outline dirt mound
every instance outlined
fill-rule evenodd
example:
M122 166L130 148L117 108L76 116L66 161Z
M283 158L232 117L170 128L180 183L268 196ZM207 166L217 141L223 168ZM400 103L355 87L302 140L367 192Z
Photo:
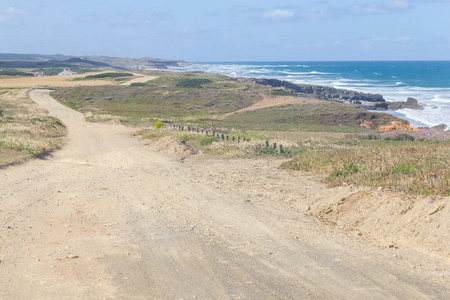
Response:
M317 210L316 214L320 219L330 222L344 229L358 231L384 242L387 247L392 247L406 245L425 252L438 254L450 258L450 242L449 238L450 224L447 217L450 213L449 197L423 197L411 196L383 191L360 191L331 204L325 208Z
M156 141L153 145L159 152L179 155L185 157L192 155L194 155L198 153L198 151L184 142L172 136L165 136Z

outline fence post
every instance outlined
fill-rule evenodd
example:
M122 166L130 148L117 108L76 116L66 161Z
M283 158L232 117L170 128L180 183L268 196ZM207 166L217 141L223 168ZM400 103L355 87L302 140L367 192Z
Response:
M278 147L278 154L280 154L284 153L283 148L281 144L279 144Z
M277 145L276 143L273 143L273 148L276 149Z
M269 141L266 140L265 143L265 147L267 147L268 149L269 145Z
M232 141L234 142L235 141L235 137L233 135L232 137Z

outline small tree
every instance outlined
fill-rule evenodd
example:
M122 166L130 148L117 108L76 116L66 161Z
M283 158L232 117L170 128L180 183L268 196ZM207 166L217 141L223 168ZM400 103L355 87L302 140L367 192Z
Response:
M155 123L154 127L160 129L158 128L162 128L164 126L162 122L159 121Z

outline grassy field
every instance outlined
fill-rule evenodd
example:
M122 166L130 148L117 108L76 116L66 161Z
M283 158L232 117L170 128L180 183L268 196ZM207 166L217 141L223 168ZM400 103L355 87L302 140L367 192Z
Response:
M233 111L250 105L264 96L270 94L270 89L256 84L240 84L231 78L216 74L196 73L152 72L151 75L160 77L146 83L132 86L59 88L51 95L68 106L83 112L89 112L109 114L123 117L125 122L138 122L143 118L163 119L172 120L178 118L189 118L193 119L210 118L216 115Z
M223 114L230 113L249 106L267 97L275 97L273 88L256 84L240 82L232 78L217 74L194 72L189 73L156 71L146 73L159 78L147 82L130 86L58 88L52 95L61 102L70 107L79 111L93 115L108 115L117 116L127 123L139 123L143 121L155 121L160 120L189 122L198 126L208 126L211 120ZM362 109L350 105L334 102L317 100L317 103L311 103L281 106L236 114L232 114L220 121L216 120L216 126L246 130L262 130L281 131L292 130L332 132L354 132L367 131L367 128L361 127L363 123L376 127L397 119L391 115L376 113L369 113Z
M302 145L305 151L294 158L290 161L283 164L284 168L311 172L323 175L326 181L332 186L347 184L374 186L388 188L392 190L424 195L450 195L450 151L448 151L450 144L450 134L443 135L441 139L432 138L432 139L416 137L412 134L396 133L399 138L367 139L362 136L344 139L331 142L321 142L314 144L308 144ZM413 133L417 136L421 133Z
M157 140L164 136L170 135L185 142L190 146L201 150L204 155L225 158L254 158L264 156L277 156L291 159L281 165L286 169L306 171L319 175L329 186L349 185L347 184L381 187L394 191L403 192L418 195L437 195L450 196L450 132L438 132L424 129L418 132L409 133L401 132L380 132L348 134L344 137L340 136L327 136L322 133L318 136L311 132L312 138L298 142L290 140L282 140L270 139L270 148L266 147L264 142L270 138L260 134L244 134L238 131L232 131L227 134L244 137L250 141L240 143L220 140L209 136L166 128L167 129L151 129L140 132L144 138ZM272 146L273 142L283 145L284 153L280 155Z
M63 138L66 134L66 130L63 124L58 120L47 115L47 111L39 107L38 105L28 98L28 89L0 89L0 168L7 165L22 162L32 157L41 155L58 148L62 145Z
M297 104L273 107L239 114L230 115L222 121L221 125L225 127L229 127L246 130L258 130L262 131L269 130L281 131L292 130L319 132L359 132L368 131L368 128L360 126L365 122L370 122L372 126L376 127L389 123L396 118L386 114L378 114L368 112L361 108L350 105L335 102L322 101L315 103Z

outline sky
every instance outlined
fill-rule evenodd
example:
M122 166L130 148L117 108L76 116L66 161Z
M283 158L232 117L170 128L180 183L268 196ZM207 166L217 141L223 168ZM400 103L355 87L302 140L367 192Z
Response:
M114 56L123 57L151 57L186 60L192 62L259 61L318 61L399 60L450 60L450 0L345 0L333 1L311 0L254 0L224 0L220 1L204 0L130 0L126 1L106 0L0 0L0 53L17 53Z

